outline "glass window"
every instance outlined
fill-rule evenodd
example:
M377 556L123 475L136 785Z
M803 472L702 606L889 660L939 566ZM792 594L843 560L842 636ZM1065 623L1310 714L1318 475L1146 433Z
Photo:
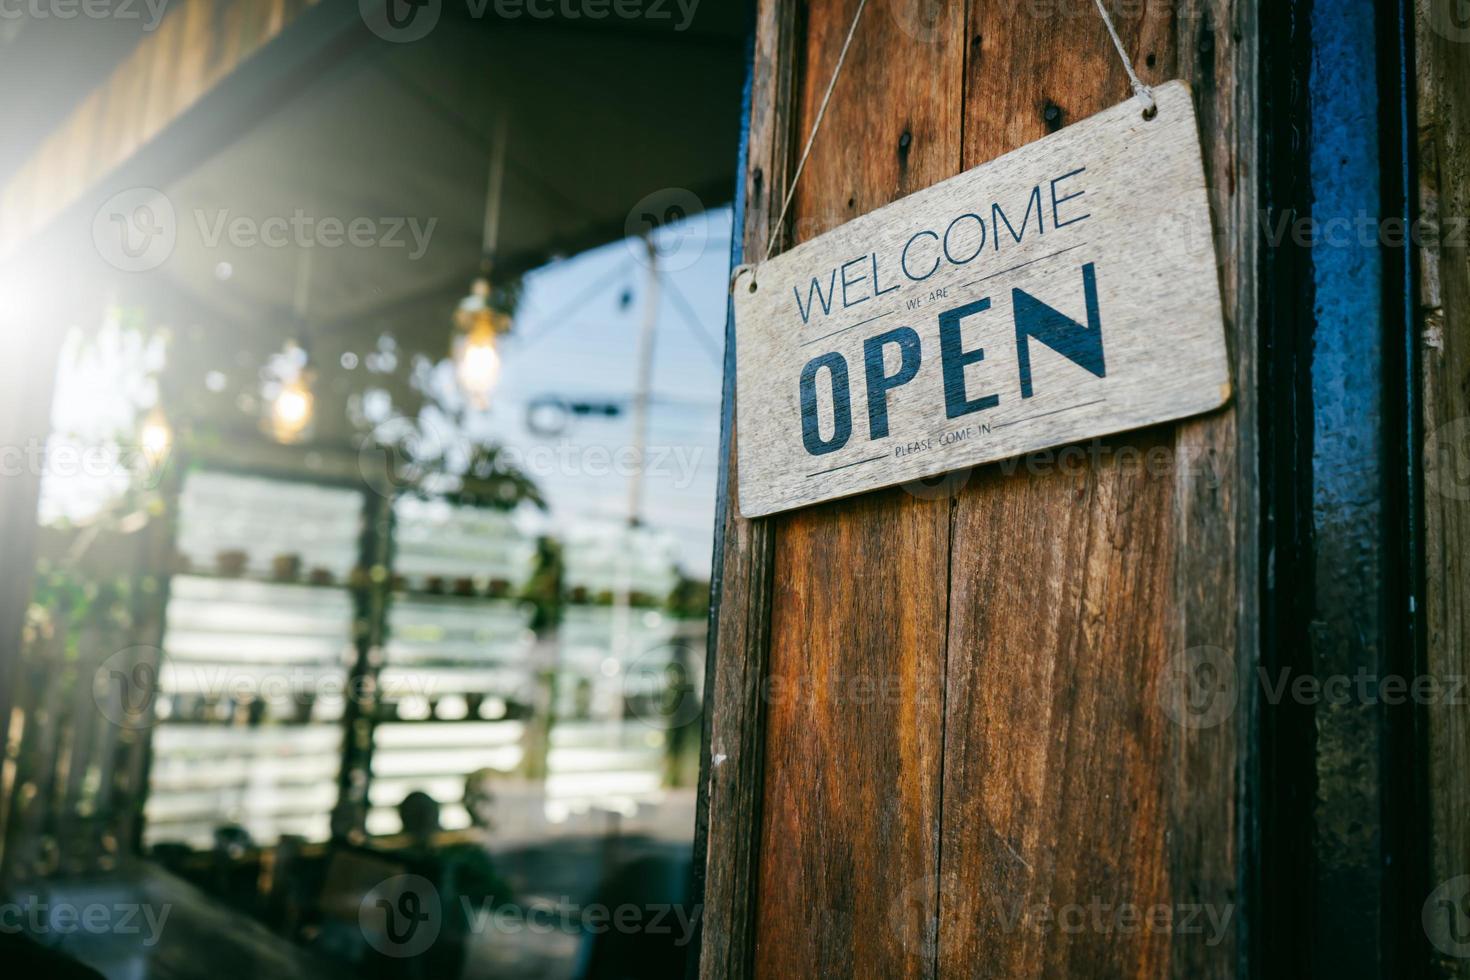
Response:
M22 906L130 902L164 915L156 932L32 936L46 948L120 978L166 975L182 962L257 976L682 977L694 936L692 866L719 445L726 305L744 41L744 18L710 14L686 34L586 23L476 25L451 18L417 44L374 44L294 80L295 92L222 142L154 177L149 215L173 214L174 245L159 265L139 271L99 250L87 288L57 301L60 354L41 484L36 567L13 571L31 591L0 789L0 879Z

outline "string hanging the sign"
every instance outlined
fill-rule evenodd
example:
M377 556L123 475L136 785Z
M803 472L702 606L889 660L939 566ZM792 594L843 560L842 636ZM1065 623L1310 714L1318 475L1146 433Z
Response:
M797 187L842 69L857 28L868 1L860 0L858 4L809 134L804 146L763 254L757 266L769 260L780 235ZM1128 76L1132 90L1136 96L1146 101L1145 118L1152 119L1157 112L1157 103L1152 89L1142 80L1133 67L1112 19L1102 0L1095 0L1096 6ZM742 273L756 268L743 263L732 272L731 288ZM756 288L753 278L751 288Z
M796 188L844 64L849 49L862 14L868 0L860 0L826 90L786 194L784 201L761 261L768 260L783 227L786 214L793 199Z
M1136 96L1145 99L1148 103L1148 107L1145 111L1145 118L1152 118L1157 111L1157 104L1152 89L1141 80L1131 63L1112 19L1103 3L1103 0L1095 0L1097 8L1129 78L1132 89Z

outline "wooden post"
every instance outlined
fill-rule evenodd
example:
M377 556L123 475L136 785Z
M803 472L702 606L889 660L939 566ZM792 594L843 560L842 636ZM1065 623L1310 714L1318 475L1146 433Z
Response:
M1230 0L1193 0L1121 12L1117 23L1135 67L1152 83L1180 76L1191 82L1200 119L1238 398L1211 416L1099 441L1083 466L982 467L945 480L863 495L755 522L726 517L713 695L703 976L1234 975L1239 964L1242 743L1254 698L1248 678L1256 586L1252 435L1253 324L1254 190L1244 173L1254 156L1254 5ZM796 194L788 246L1123 101L1127 79L1091 2L1052 0L934 4L871 1L864 15ZM745 262L759 258L789 172L810 128L858 0L830 0L800 12L783 0L759 3L746 185ZM1191 905L1217 926L1114 934L1046 928L1033 915ZM1235 708L1205 726L1179 712L1190 669L1202 655L1228 674ZM758 825L758 844L740 831Z

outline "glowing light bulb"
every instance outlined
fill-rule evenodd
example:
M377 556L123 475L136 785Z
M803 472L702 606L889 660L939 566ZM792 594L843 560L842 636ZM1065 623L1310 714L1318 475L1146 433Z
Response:
M461 300L454 317L457 330L453 351L456 379L461 390L473 407L480 410L487 409L500 372L500 357L495 345L498 335L509 331L511 325L509 316L491 307L491 290L489 280L480 276L472 285L470 294Z
M171 428L160 406L155 406L144 419L139 435L139 447L146 462L152 468L156 468L168 455L171 449L173 436Z
M279 442L294 443L304 436L312 418L314 403L314 398L305 378L299 377L284 383L271 403L269 425L272 434Z
M457 381L465 395L476 408L483 410L489 407L490 397L498 380L500 369L500 358L495 346L495 331L487 326L475 330L459 339L455 355Z

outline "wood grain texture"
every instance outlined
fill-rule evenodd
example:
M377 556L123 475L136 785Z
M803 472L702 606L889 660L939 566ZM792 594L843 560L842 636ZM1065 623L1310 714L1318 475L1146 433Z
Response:
M1238 622L1246 615L1237 549L1254 550L1239 491L1237 403L1225 410L1181 425L1106 440L1074 470L981 471L957 500L945 745L941 934L942 975L1043 975L1218 976L1236 972L1237 753L1246 715L1236 710L1201 728L1178 722L1185 651L1209 647L1218 667L1243 677L1250 657L1240 655ZM1126 79L1097 20L1078 15L1076 6L974 4L970 12L971 60L967 73L966 164L976 163L1097 111L1127 93ZM1246 77L1233 40L1250 35L1226 3L1188 3L1119 15L1118 26L1135 65L1153 83L1179 74L1194 85L1221 248L1227 319L1242 400L1250 399L1250 365L1240 335L1242 249L1254 226L1237 198L1236 161L1250 146L1237 135L1241 96L1232 80ZM1169 906L1178 928L1122 934L1108 927L1109 910ZM1036 920L1080 907L1102 907L1102 925L1039 933ZM1187 906L1199 906L1201 933L1186 932L1181 919Z
M1187 14L1175 23L1177 74L1192 80L1203 141L1206 179L1215 226L1227 339L1238 389L1231 408L1175 426L1175 491L1174 612L1169 640L1176 663L1180 651L1202 651L1235 671L1215 697L1235 695L1235 710L1216 726L1173 726L1166 774L1170 816L1168 868L1175 900L1234 909L1229 930L1216 947L1183 935L1172 942L1172 975L1205 978L1251 974L1249 930L1255 915L1244 884L1257 851L1248 809L1256 781L1254 752L1260 711L1255 669L1258 658L1260 565L1257 363L1258 186L1254 176L1259 126L1256 6L1229 0L1200 0L1180 8ZM1177 682L1171 694L1177 699L1186 693Z
M934 946L935 892L945 591L942 572L949 541L947 503L913 500L890 490L778 521L767 736L756 963L758 976L918 977L929 974Z
M1156 88L1152 118L1134 98L832 230L735 277L740 405L741 513L757 516L1213 410L1228 398L1230 387L1216 265L1196 120L1188 85L1174 81Z
M1419 0L1417 30L1421 214L1444 230L1421 247L1421 368L1423 407L1426 673L1440 679L1470 676L1470 593L1466 564L1470 557L1470 254L1461 224L1470 211L1470 24L1453 20L1452 6L1433 0ZM1426 707L1429 813L1429 873L1431 889L1470 873L1470 719L1464 706L1440 701ZM1470 979L1470 961L1435 948L1433 975ZM1442 932L1429 934L1437 947L1450 938Z
M941 933L942 975L1022 976L1164 975L1169 958L1167 934L1105 935L1090 918L1077 933L1061 933L1055 923L1099 903L1110 918L1124 902L1146 907L1171 901L1166 862L1169 810L1163 769L1172 722L1156 705L1166 646L1172 547L1171 475L1104 463L1049 475L984 471L966 488L956 512L955 553L974 557L954 567L945 750ZM1171 433L1157 428L1128 438L1141 450L1168 449Z
M795 512L776 519L776 550L755 962L757 975L772 977L914 977L932 974L939 809L940 737L949 528L949 502L891 490ZM904 30L887 4L869 2L797 191L794 238L803 240L959 172L963 11L955 4L940 8L935 32ZM810 7L796 133L808 132L857 2L842 0Z

